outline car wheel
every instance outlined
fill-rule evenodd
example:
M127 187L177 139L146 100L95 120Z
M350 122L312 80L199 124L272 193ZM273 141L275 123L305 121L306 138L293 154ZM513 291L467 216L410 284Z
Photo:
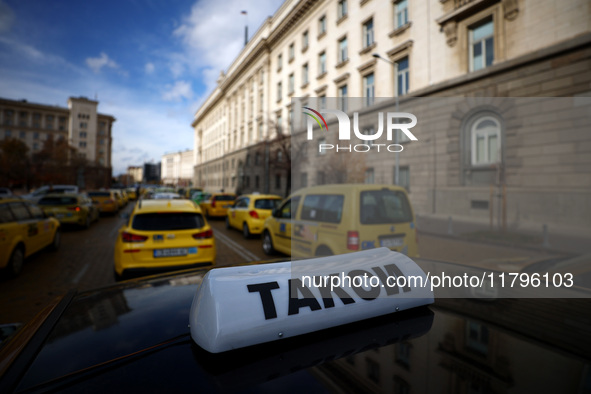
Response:
M231 228L229 220L229 217L226 216L225 225L226 229L230 230Z
M50 250L55 251L57 251L59 248L61 240L61 234L59 230L59 229L55 231L54 237L52 242L50 245Z
M251 234L248 227L247 222L243 223L243 235L245 239L249 239L251 236Z
M270 233L266 230L263 235L263 250L267 255L271 255L275 254L276 251L273 245L273 242Z
M325 246L320 246L316 251L316 252L315 256L319 257L326 256L331 256L335 254L329 248Z
M21 272L23 267L24 261L24 253L22 247L17 247L12 253L8 265L8 270L11 277L17 277Z

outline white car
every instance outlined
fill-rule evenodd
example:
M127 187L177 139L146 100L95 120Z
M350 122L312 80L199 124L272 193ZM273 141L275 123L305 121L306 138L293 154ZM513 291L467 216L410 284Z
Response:
M12 197L13 195L13 194L9 188L4 187L0 187L0 198Z

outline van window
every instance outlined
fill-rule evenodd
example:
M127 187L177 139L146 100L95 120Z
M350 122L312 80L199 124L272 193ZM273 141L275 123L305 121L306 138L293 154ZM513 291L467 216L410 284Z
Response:
M361 192L360 207L360 220L361 224L385 224L407 222L413 222L412 212L407 197L403 192L386 189L374 190Z
M146 231L160 231L179 230L200 228L204 226L204 222L203 218L200 214L187 212L176 212L174 213L159 213L139 214L134 216L132 226L133 229Z
M300 198L299 196L292 198L284 203L278 210L275 216L279 218L290 219L294 219L296 216L299 202Z
M309 195L305 197L302 209L301 219L305 220L334 223L340 223L342 215L344 200L344 195L338 195Z

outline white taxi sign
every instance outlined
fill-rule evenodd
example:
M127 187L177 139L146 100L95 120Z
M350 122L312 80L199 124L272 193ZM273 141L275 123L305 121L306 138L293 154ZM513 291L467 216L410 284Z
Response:
M355 253L290 262L212 269L205 276L193 300L190 313L190 329L193 340L202 348L212 353L217 353L304 334L433 303L434 298L426 275L418 265L405 255L383 248L379 248Z

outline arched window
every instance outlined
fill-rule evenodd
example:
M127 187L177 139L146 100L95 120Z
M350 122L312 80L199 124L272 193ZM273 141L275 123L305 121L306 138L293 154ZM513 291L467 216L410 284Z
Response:
M501 162L502 157L501 154L501 128L498 120L491 116L483 116L474 121L470 130L471 140L471 162L473 166L484 166Z

